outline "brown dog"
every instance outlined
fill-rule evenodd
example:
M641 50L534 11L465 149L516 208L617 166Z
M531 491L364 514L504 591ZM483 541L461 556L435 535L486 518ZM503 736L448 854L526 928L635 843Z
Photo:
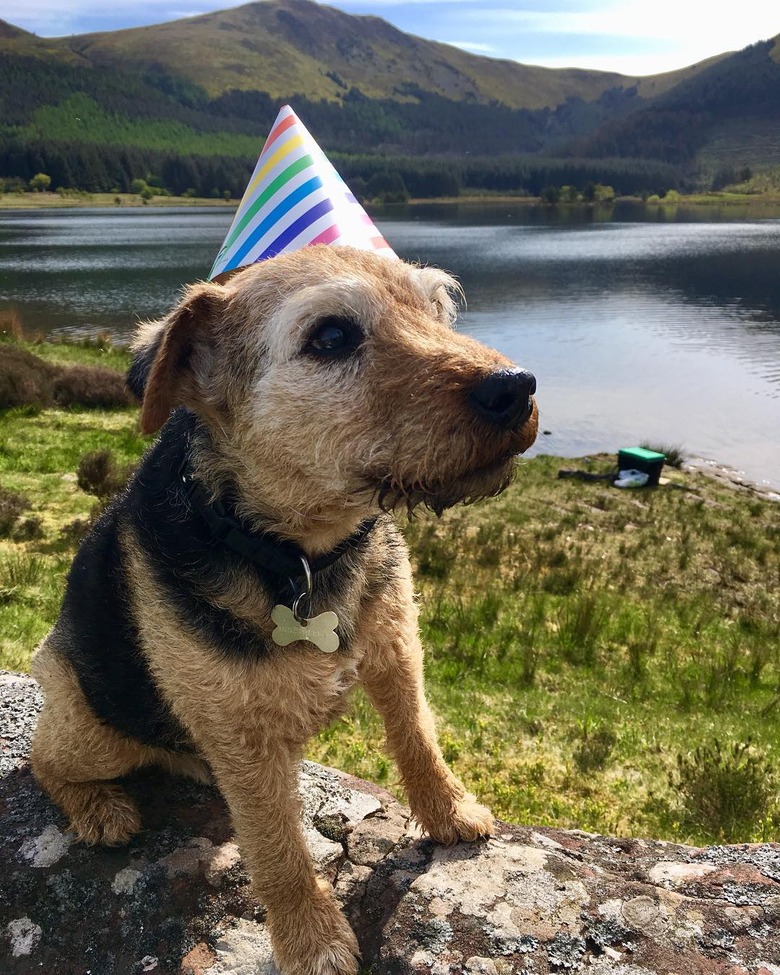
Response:
M349 688L360 682L381 714L415 817L431 836L445 844L487 836L493 819L453 775L443 760L423 690L422 662L408 554L387 509L424 503L436 511L498 493L510 483L515 455L533 443L537 422L533 377L454 329L456 285L445 273L346 248L318 246L248 267L223 284L195 284L168 318L142 326L128 383L143 399L141 426L147 433L167 424L133 479L89 534L74 562L60 618L36 654L33 670L46 695L31 758L35 774L86 843L122 843L140 828L138 811L122 787L109 781L150 763L204 778L211 772L227 801L257 894L266 905L276 959L285 975L355 975L359 945L326 886L317 879L299 826L295 767L308 739L343 710Z

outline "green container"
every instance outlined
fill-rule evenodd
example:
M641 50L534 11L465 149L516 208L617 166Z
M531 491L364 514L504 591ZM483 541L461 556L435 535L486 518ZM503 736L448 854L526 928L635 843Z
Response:
M646 486L657 486L664 465L665 454L639 447L620 448L618 455L618 470L634 469L649 474L649 479Z

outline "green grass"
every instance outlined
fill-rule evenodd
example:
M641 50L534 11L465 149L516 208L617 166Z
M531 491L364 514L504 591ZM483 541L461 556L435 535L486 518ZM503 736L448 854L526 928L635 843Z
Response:
M632 495L591 484L557 480L558 458L539 458L523 465L517 484L500 499L474 508L451 511L440 523L427 519L408 527L420 593L429 695L439 716L444 750L457 772L501 816L516 821L697 841L722 839L722 827L689 814L683 793L669 782L678 762L717 739L730 748L752 740L755 753L774 767L778 732L780 604L780 506L735 492L703 476L672 471L668 487ZM351 765L361 775L394 785L394 772L380 756L382 728L362 700L341 723L320 737L311 754L333 765ZM774 795L766 795L761 815L730 821L731 839L760 839L780 835L780 821ZM590 469L611 469L612 457L590 461ZM702 763L716 767L715 758L704 750Z
M556 477L565 460L542 457L521 464L516 483L498 500L449 512L440 520L423 516L404 527L413 553L427 656L427 692L437 715L443 751L458 774L499 816L513 821L697 842L780 839L776 783L780 712L780 506L755 494L738 492L705 475L666 468L671 483L655 490L628 492ZM77 543L67 525L88 518L96 500L79 489L75 472L84 454L110 448L118 466L137 460L148 441L138 434L137 411L7 411L0 415L0 486L30 500L21 518L40 518L42 538L0 538L0 666L27 670L32 650L56 618L66 570ZM347 715L317 736L308 755L396 790L397 772L383 750L383 725L362 694L357 692ZM127 353L96 349L35 346L36 352L94 362ZM614 468L613 456L576 461L594 472ZM714 798L701 783L713 782ZM738 800L749 789L750 803Z

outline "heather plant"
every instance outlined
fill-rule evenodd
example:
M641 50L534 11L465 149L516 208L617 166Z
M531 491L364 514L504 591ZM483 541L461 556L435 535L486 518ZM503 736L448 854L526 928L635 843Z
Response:
M30 507L29 500L17 492L10 491L0 486L0 538L9 537L22 513Z
M107 448L84 454L79 463L76 474L78 487L85 492L98 498L101 502L105 502L123 488L132 471L132 467L119 467L112 451Z
M752 746L750 740L723 746L718 739L700 746L690 753L677 755L677 770L670 775L670 786L678 794L683 814L683 823L699 835L725 842L746 842L755 838L756 830L760 823L770 818L777 806L777 779L775 766L764 753Z

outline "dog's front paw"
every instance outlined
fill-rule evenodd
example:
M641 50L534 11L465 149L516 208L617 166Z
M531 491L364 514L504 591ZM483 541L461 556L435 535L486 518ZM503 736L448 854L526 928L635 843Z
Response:
M493 817L489 809L479 803L473 795L467 793L461 798L453 801L446 813L435 816L417 816L422 826L432 839L446 845L452 845L460 841L472 842L491 835L494 827Z
M140 814L136 805L122 787L104 782L70 783L63 787L57 795L61 798L70 818L70 828L82 842L91 845L117 846L127 843L141 828Z
M269 912L268 920L275 958L282 975L357 975L359 968L359 946L354 933L333 899L327 886L322 883L315 901L294 912L276 913Z

